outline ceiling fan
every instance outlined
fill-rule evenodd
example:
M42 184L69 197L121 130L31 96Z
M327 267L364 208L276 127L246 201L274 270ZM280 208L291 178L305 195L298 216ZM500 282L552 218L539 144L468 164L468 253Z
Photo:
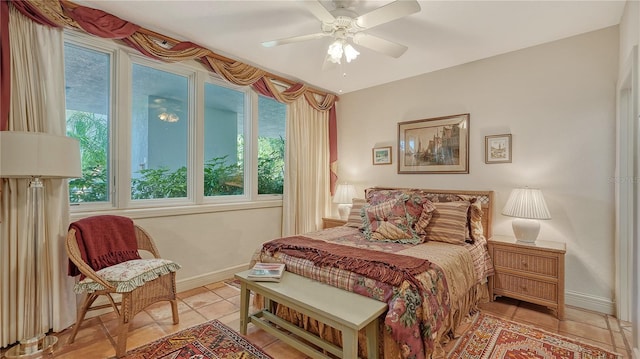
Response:
M363 32L374 27L420 11L420 4L415 0L397 0L364 14L359 15L350 7L352 0L334 0L335 9L330 11L318 0L302 1L310 12L321 21L321 32L262 42L263 47L270 47L328 37L332 37L336 40L328 47L328 60L335 63L340 63L343 53L349 62L357 57L359 53L348 43L349 39L355 44L395 58L400 57L408 48L403 45Z

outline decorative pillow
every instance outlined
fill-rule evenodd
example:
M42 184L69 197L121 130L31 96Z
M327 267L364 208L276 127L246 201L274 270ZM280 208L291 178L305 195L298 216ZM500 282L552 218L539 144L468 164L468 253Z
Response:
M116 292L122 293L131 291L147 282L151 281L162 275L177 271L182 266L170 260L158 258L152 258L150 259L139 259L126 261L97 271L96 274L107 282L116 287ZM79 294L85 292L91 293L96 291L105 289L102 285L89 278L86 278L75 284L74 291Z
M432 216L426 231L426 240L438 241L455 244L464 244L466 238L465 233L467 229L467 216L470 204L468 201L457 201L455 202L437 202L432 204L435 206L435 211L433 211Z
M395 199L403 194L405 194L407 190L393 189L381 189L371 188L366 190L365 191L365 198L367 202L371 205L376 205L390 200Z
M362 212L362 218L365 237L369 240L388 241L392 242L418 244L423 241L413 230L407 218L407 212L405 204L406 198L393 199L376 205L364 205Z
M426 234L426 230L432 217L433 213L436 208L434 204L428 200L422 205L422 211L420 216L417 222L415 223L414 228L417 235L424 237Z
M485 239L482 221L483 212L482 209L482 203L478 198L464 195L458 196L463 200L470 202L469 213L468 211L467 236L467 241L472 243L476 240L481 240Z
M482 241L487 239L484 236L484 232L482 220L482 216L483 214L481 202L476 199L476 200L471 203L469 211L469 217L470 233L471 237L474 241L478 240Z
M361 213L362 208L366 205L366 199L354 198L352 201L352 206L348 217L345 226L353 227L358 228L362 228L363 224Z
M420 221L425 202L430 202L425 191L418 189L380 189L372 188L365 191L365 198L370 205L376 205L390 200L402 198L405 199L406 212L410 227L417 232L416 224ZM426 219L427 224L430 217L427 215L425 219Z

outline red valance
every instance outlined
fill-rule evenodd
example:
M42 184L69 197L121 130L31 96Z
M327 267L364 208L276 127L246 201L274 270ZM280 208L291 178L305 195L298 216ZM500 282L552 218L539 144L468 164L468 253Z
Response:
M81 6L79 6L73 9L64 11L67 15L77 22L79 26L87 32L98 37L114 39L122 39L130 36L141 28L140 26L124 20L100 10Z

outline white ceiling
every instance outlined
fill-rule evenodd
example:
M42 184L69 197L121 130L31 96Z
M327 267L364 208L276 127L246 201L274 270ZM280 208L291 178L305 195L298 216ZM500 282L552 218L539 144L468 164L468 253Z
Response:
M409 46L408 52L396 59L354 45L362 54L352 62L330 70L322 70L326 50L331 40L326 38L268 48L260 44L264 41L320 32L320 23L300 1L289 0L279 1L264 0L260 1L203 1L151 1L83 0L76 3L103 10L154 31L182 40L189 40L222 55L254 65L278 75L336 93L345 93L469 62L618 24L625 6L625 1L558 1L480 1L420 1L421 12L366 30L371 34ZM353 0L353 9L360 15L390 2ZM329 10L333 10L333 2L324 0L322 4Z

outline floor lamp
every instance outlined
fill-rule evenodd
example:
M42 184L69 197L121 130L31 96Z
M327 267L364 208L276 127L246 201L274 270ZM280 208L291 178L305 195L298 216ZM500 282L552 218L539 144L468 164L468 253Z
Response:
M39 310L42 306L42 297L47 294L42 289L48 272L47 268L42 268L42 263L46 263L46 243L44 213L44 196L42 179L56 179L81 177L79 144L77 140L64 136L59 136L43 133L11 131L0 131L0 178L29 178L30 182L27 194L27 215L28 235L26 244L28 256L25 260L25 294L24 298L25 308L35 308L34 313L23 312L24 325L19 342L4 354L8 358L32 357L52 350L57 341L57 337L45 335Z

